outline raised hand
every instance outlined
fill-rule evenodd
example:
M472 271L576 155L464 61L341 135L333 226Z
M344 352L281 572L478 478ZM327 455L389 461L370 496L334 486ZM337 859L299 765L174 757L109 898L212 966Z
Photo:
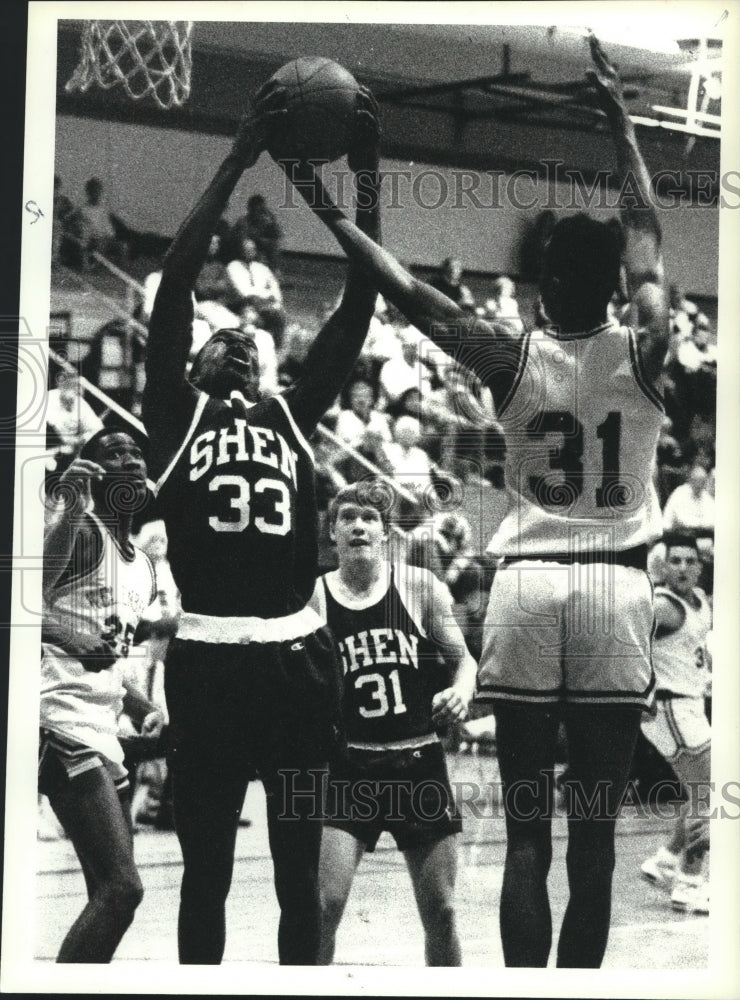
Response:
M65 507L80 513L85 511L91 503L91 479L102 480L105 475L105 470L97 463L87 459L75 458L60 477L52 489L51 494L51 500L63 500Z
M234 141L233 152L245 168L252 166L256 161L263 150L269 147L273 138L277 135L287 116L285 90L274 81L268 81L255 95L253 107L245 114L240 123Z
M380 128L378 120L378 104L372 93L368 88L361 86L357 98L354 132L350 149L348 153L348 164L354 172L377 169L379 155L378 150L380 134Z
M603 110L608 114L625 108L621 82L616 68L610 61L595 35L591 32L589 39L591 54L596 69L587 71L586 76L596 89Z

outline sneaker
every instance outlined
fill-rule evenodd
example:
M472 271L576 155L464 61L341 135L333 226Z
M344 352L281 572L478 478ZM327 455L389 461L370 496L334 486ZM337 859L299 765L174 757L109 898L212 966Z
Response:
M709 915L709 885L707 880L702 878L694 879L684 876L677 876L674 885L671 896L672 908L678 912Z
M642 876L653 885L662 888L669 888L672 884L678 868L680 855L672 853L662 845L656 854L644 861L640 869Z

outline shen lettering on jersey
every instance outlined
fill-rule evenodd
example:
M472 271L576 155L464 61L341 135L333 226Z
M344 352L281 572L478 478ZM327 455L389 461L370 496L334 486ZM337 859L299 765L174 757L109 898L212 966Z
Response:
M420 638L416 635L409 635L398 629L382 628L374 628L350 635L338 641L345 674L354 672L373 665L399 663L419 669L418 643Z
M326 620L337 641L344 669L343 714L348 745L357 749L414 747L438 741L431 715L431 705L434 691L439 689L441 663L437 647L413 612L408 608L399 591L396 570L393 566L387 589L376 602L356 609L345 605L332 591L326 577L322 577Z
M311 596L316 575L317 534L313 456L283 397L277 396L249 405L235 392L228 402L200 395L190 429L157 486L157 499L168 530L169 560L185 611L209 615L275 617L300 611Z
M297 453L290 448L284 437L277 431L267 428L248 425L247 419L235 418L232 427L223 427L204 431L194 439L190 449L190 481L195 482L213 467L244 461L254 461L279 471L297 487Z

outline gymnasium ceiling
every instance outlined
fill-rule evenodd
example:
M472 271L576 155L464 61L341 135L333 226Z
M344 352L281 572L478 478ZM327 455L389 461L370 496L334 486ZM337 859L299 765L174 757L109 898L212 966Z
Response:
M583 80L590 61L583 28L547 25L378 24L199 21L193 35L193 89L186 107L166 113L142 104L135 110L139 121L230 134L249 94L283 62L301 55L321 55L338 60L372 89L380 101L386 157L482 169L540 168L543 160L556 156L588 176L611 162L613 155L604 123ZM696 58L703 56L711 70L720 65L721 45L715 27L723 9L713 2L703 4L701 19L682 20L679 4L668 28L657 32L635 13L640 6L624 5L629 15L594 25L607 51L619 67L648 166L719 171L719 140L712 135L690 136L665 125L685 127L686 118L660 109L686 109ZM79 22L60 22L58 111L132 119L131 104L119 92L90 90L84 95L66 96L63 85L78 58ZM694 104L712 116L721 110L718 95L702 87ZM707 117L699 122L699 130L708 131L715 127ZM440 11L454 10L457 5L438 5ZM477 5L495 14L495 4ZM589 4L592 22L597 18Z

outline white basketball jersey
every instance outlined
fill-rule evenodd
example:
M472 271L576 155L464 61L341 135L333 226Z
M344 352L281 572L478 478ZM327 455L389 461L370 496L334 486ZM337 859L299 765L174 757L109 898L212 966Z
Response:
M706 641L712 622L711 609L703 592L698 587L691 591L698 603L696 607L667 588L655 587L655 597L662 596L681 608L684 614L683 624L676 630L653 641L653 662L656 679L656 687L683 696L703 698L711 678L706 646Z
M488 549L495 555L532 557L567 553L620 551L655 541L661 533L660 507L653 483L656 444L663 413L662 401L641 371L634 330L607 323L581 335L559 336L550 330L535 331L524 340L518 374L497 415L505 435L507 451L505 473L510 506Z
M117 737L117 720L122 706L123 688L122 683L123 665L140 618L157 594L154 573L149 557L133 546L133 556L124 553L113 536L92 512L94 546L76 546L69 564L46 602L45 615L72 635L83 634L104 639L113 646L119 658L112 666L98 672L86 670L82 663L51 643L42 642L40 725L44 728L60 732L95 749L113 761L122 762L123 756Z

